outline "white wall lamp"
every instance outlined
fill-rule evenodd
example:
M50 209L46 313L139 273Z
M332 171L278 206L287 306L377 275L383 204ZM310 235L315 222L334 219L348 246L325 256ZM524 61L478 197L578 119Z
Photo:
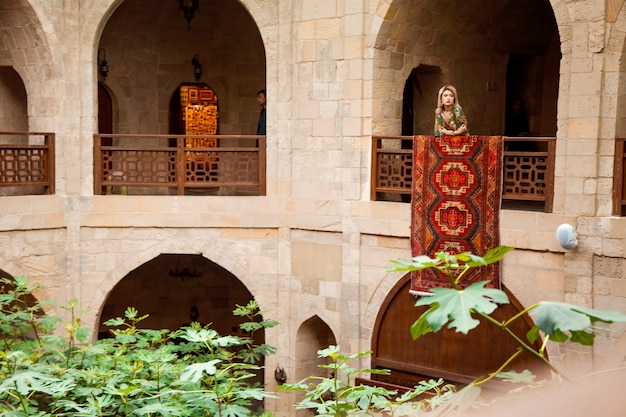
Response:
M557 227L556 233L556 238L560 246L565 249L570 250L575 248L578 244L577 235L576 231L572 225L568 224L562 224Z

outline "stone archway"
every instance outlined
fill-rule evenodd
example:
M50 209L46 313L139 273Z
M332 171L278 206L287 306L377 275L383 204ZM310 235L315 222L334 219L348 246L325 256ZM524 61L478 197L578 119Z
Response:
M102 309L98 325L98 338L110 337L108 329L104 324L109 318L124 317L124 311L129 307L134 307L140 315L148 314L147 318L138 324L139 328L176 330L193 322L197 322L216 331L221 335L232 335L245 338L251 337L255 345L265 344L265 330L260 330L253 333L244 332L239 326L250 319L246 317L234 316L233 311L237 306L245 305L253 299L253 295L237 277L226 269L199 254L181 253L163 253L142 264L130 272L116 284L109 294ZM260 367L250 381L261 384L265 379L265 358L261 358ZM263 401L255 402L255 407L263 407ZM260 315L255 320L264 320Z
M316 315L303 322L297 331L296 340L296 349L295 356L296 358L295 381L299 381L310 376L329 377L328 370L317 367L321 364L328 364L328 358L322 359L318 357L317 351L324 349L331 345L336 345L336 339L331 329L320 317ZM312 415L310 410L296 410L296 416L308 416Z
M8 314L7 312L12 310L14 308L18 309L22 311L26 308L34 307L39 301L37 297L42 295L45 296L45 293L41 293L40 289L36 295L35 291L26 294L22 297L10 297L14 300L20 299L20 302L12 301L11 309L4 311L3 314ZM16 282L15 277L0 268L0 279L4 281L0 281L0 294L6 294L16 289ZM49 314L49 312L42 310L40 304L37 313L43 316L44 315ZM26 281L29 289L35 287L31 281ZM2 306L3 310L8 306L4 304Z
M336 339L332 331L326 323L317 316L314 316L305 321L298 330L296 338L296 361L297 365L295 379L300 380L308 376L315 375L320 375L320 369L316 366L322 362L317 355L317 351L327 348L328 346L336 344Z
M11 67L0 67L0 99L3 104L3 110L0 114L0 128L4 131L28 131L27 98L24 84L18 73Z
M396 135L401 132L402 98L406 81L414 69L424 65L441 69L441 85L431 86L433 90L444 84L453 84L459 92L472 134L486 135L503 134L507 85L506 80L508 58L511 53L531 54L539 57L535 61L538 65L529 76L539 74L551 77L541 80L541 84L550 88L545 92L530 82L528 96L533 98L534 122L546 132L554 131L556 124L556 92L558 84L558 57L553 52L553 45L559 45L559 24L549 1L490 1L486 3L475 0L459 4L452 14L444 3L426 4L425 0L380 2L378 16L383 18L371 20L370 31L373 35L372 85L374 108L382 110L373 116L373 134ZM433 111L437 101L435 94L431 99ZM544 124L548 117L551 129Z
M244 305L254 297L236 276L217 264L198 254L168 253L161 254L137 267L116 284L109 294L104 304L99 322L99 335L104 337L106 329L103 324L107 319L124 315L126 307L134 307L142 314L149 314L148 318L143 322L142 326L156 329L165 328L174 330L191 321L197 321L203 324L213 323L211 327L221 334L242 334L238 326L242 319L234 317L232 312L237 305Z
M382 304L377 317L372 337L372 368L391 370L390 375L373 375L372 379L383 385L387 384L410 387L414 386L421 380L435 378L444 378L446 382L461 387L478 377L486 375L498 369L516 350L518 346L509 335L483 321L477 328L464 335L453 330L443 329L436 333L430 333L414 341L410 334L410 327L426 309L426 307L415 307L416 296L410 293L410 274L407 274L393 287ZM537 380L549 378L550 370L528 353L524 352L505 369L521 372L528 368L537 376ZM503 288L511 302L500 306L493 315L496 320L509 319L524 309L507 289ZM527 315L513 324L510 329L523 340L533 324ZM513 389L513 385L494 382L484 387L487 396ZM535 347L539 348L541 340L537 342Z
M7 131L47 131L47 129L40 129L39 125L50 126L50 121L44 117L29 118L28 114L44 114L48 117L56 117L55 109L50 107L50 102L59 99L55 94L59 92L53 88L51 82L42 82L42 73L48 74L48 78L53 78L58 72L56 57L51 51L48 41L49 34L43 29L50 21L41 21L45 14L39 14L29 2L23 1L19 1L4 5L0 17L0 25L3 29L3 37L5 41L0 44L0 53L3 65L0 75L0 93L4 105L9 106L2 110L5 120L0 120L0 129ZM28 112L26 108L28 102Z
M404 136L421 135L429 135L433 134L434 110L436 106L436 101L433 97L437 98L438 90L443 82L443 75L440 68L427 65L420 65L411 72L411 73L405 84L405 92L403 98L403 115L402 120L403 130L401 134Z
M177 2L158 2L147 8L142 0L124 0L112 12L102 29L102 34L95 49L105 48L109 69L106 85L116 92L125 92L117 95L116 109L120 122L113 133L140 133L149 132L168 133L171 92L181 83L193 83L196 75L201 76L194 81L208 84L221 99L220 112L220 134L255 134L258 112L255 93L266 85L266 57L265 48L258 25L246 7L237 0L203 3L187 28L187 22L177 7ZM195 73L194 58L198 60L202 69L200 74Z

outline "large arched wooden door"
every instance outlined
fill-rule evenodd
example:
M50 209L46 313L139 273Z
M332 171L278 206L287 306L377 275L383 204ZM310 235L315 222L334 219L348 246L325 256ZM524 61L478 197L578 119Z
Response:
M442 378L460 388L480 376L485 376L497 370L516 350L518 345L512 338L496 327L481 320L481 324L466 335L447 329L425 335L414 341L410 334L410 327L427 307L415 307L416 296L410 293L410 275L407 274L389 293L382 306L376 321L372 342L372 368L391 370L390 375L373 375L372 379L381 383L412 387L420 380L435 378ZM549 369L531 354L524 352L505 370L515 370L519 372L529 368L540 379L545 379L549 374ZM510 300L510 304L500 306L492 316L498 320L509 318L521 311L522 307L512 294L504 288ZM526 316L512 327L515 334L525 340L525 334L533 326L530 318ZM509 383L495 382L485 387L488 394L507 391L515 387Z

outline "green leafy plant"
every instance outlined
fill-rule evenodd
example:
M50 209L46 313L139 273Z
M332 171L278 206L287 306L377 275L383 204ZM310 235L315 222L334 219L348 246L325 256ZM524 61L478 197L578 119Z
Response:
M252 410L258 402L270 395L259 382L254 382L262 357L275 352L271 346L254 344L254 332L277 325L273 320L259 320L263 313L255 301L236 308L234 314L250 321L241 325L248 337L224 336L209 327L195 323L175 331L142 329L138 326L147 317L131 307L127 309L124 316L107 321L113 337L89 343L90 331L82 326L76 311L77 302L73 299L67 306L71 319L63 324L60 318L43 314L43 304L33 298L25 277L16 277L12 280L3 279L0 297L0 414L4 416L224 416L250 416L256 413ZM64 337L54 334L62 323L66 333Z
M547 357L545 349L548 341L561 342L568 341L585 345L594 344L594 326L600 323L626 322L626 316L620 312L597 310L560 302L540 301L503 322L493 319L491 315L499 305L509 303L507 295L502 290L485 287L486 282L474 283L462 289L460 284L464 276L470 269L500 261L505 254L511 251L512 247L500 246L491 250L481 257L470 253L452 254L438 251L433 258L424 255L408 259L398 259L391 261L397 265L387 271L404 272L433 268L449 279L450 288L435 288L431 290L432 295L420 297L415 305L429 307L412 325L410 331L414 340L430 332L437 332L445 326L465 335L481 323L474 316L479 316L503 331L516 341L519 347L505 363L495 372L476 381L473 385L480 385L497 376L510 381L529 381L530 373L502 372L505 367L524 351L531 353L556 373L567 380L565 375L553 366ZM511 331L510 327L513 322L522 318L527 313L534 319L534 325L523 340ZM541 337L543 341L540 348L532 347Z
M444 384L443 379L422 381L412 389L400 394L396 391L373 385L355 384L355 378L360 375L367 374L388 374L389 370L373 369L360 369L351 367L349 363L372 353L368 351L348 355L340 354L340 346L331 346L318 352L318 358L330 358L331 363L318 365L321 369L329 369L330 377L319 377L311 376L295 384L287 384L281 385L281 390L304 392L304 398L296 404L296 409L309 409L314 411L317 416L333 417L362 415L399 417L404 416L413 416L441 406L452 398L453 386ZM419 398L426 393L431 394L426 398Z

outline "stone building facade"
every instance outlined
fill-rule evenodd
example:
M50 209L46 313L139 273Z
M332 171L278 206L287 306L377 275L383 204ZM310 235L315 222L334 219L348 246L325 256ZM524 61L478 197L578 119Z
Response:
M280 363L293 381L314 370L314 348L337 342L345 352L368 351L380 306L401 275L384 272L394 258L409 257L410 204L396 201L373 201L370 197L372 136L403 134L403 95L407 80L414 76L419 86L414 101L413 133L430 134L437 89L446 82L456 86L473 134L500 135L503 131L507 93L524 95L535 135L556 137L553 212L505 209L500 212L501 243L517 248L503 260L503 282L525 307L548 298L595 308L626 311L626 220L613 212L615 138L626 135L624 50L626 15L622 0L472 0L450 6L421 0L327 0L305 1L261 0L200 0L200 7L188 26L175 0L4 0L0 6L0 130L56 133L55 195L0 196L0 268L9 275L26 275L43 287L40 297L64 302L74 297L91 310L83 319L96 330L103 317L135 302L142 303L158 324L176 325L193 302L215 322L225 319L231 295L215 298L215 288L238 297L253 296L281 326L267 331L264 339L279 351L267 360L268 370ZM266 196L190 195L94 195L93 135L98 132L98 86L112 97L112 132L168 134L168 105L178 84L193 80L191 58L197 55L202 63L202 77L220 97L220 135L254 134L257 120L256 91L268 90ZM613 326L613 332L600 336L592 348L550 345L551 358L572 374L583 374L624 358L619 354L624 326ZM172 266L155 261L163 254L200 254L220 283L205 287L191 281L173 284L162 271ZM576 227L579 244L573 251L561 248L555 238L556 228L565 222ZM268 402L269 409L289 413L289 396ZM99 65L105 57L110 68L106 78L99 74ZM521 63L522 69L511 72L510 62Z

